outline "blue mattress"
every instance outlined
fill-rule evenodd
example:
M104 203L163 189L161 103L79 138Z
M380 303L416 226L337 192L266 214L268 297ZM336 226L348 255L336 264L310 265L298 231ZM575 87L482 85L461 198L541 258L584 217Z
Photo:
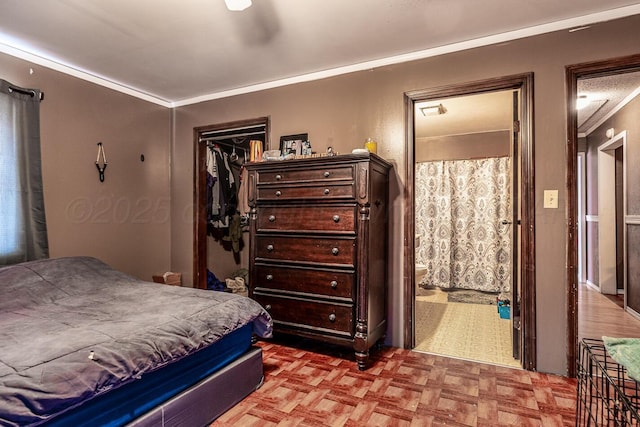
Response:
M264 338L271 334L272 322L265 310L253 300L239 295L144 282L113 269L99 260L88 257L70 257L29 262L0 268L0 426L43 425L120 425L132 419L247 351L253 333ZM85 411L72 420L58 421L77 411ZM103 396L109 396L106 404L97 407Z
M95 398L79 407L62 414L44 425L65 427L72 426L120 426L130 422L144 414L159 404L167 400L227 365L248 350L251 344L252 326L246 325L221 339L213 345L189 356L182 360L146 375L142 379ZM215 399L215 395L210 398Z

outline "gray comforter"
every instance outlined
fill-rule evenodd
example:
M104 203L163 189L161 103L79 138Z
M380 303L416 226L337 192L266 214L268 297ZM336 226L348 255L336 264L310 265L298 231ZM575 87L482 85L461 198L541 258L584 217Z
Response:
M141 281L113 269L95 258L73 257L31 262L0 268L0 425L21 425L37 423L69 407L132 381L171 362L182 358L217 341L226 334L252 321L256 335L267 338L271 332L271 319L261 306L249 298L226 293L170 286Z

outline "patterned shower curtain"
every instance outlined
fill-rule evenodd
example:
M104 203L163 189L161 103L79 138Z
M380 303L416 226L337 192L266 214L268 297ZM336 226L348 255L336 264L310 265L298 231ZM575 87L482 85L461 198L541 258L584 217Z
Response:
M420 239L416 251L416 263L424 265L427 272L419 285L446 288L459 288L506 293L510 291L511 273L511 226L500 224L503 219L511 220L511 208L510 159L505 157L474 160L440 161L416 163L416 233Z

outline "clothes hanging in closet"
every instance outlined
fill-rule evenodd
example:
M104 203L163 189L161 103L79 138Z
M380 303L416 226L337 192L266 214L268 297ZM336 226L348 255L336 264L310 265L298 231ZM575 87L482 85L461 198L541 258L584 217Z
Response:
M229 226L229 218L237 212L237 194L236 179L230 165L229 156L226 152L222 151L219 146L215 146L208 147L206 160L207 180L207 220L214 228L225 228Z
M238 206L237 208L242 218L248 218L248 216L250 209L248 202L248 173L247 169L243 167L240 176L240 181L238 195Z

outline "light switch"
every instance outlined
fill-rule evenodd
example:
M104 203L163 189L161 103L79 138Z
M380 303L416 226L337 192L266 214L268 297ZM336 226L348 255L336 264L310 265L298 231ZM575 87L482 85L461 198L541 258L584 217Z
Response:
M558 208L558 190L544 190L544 208Z

